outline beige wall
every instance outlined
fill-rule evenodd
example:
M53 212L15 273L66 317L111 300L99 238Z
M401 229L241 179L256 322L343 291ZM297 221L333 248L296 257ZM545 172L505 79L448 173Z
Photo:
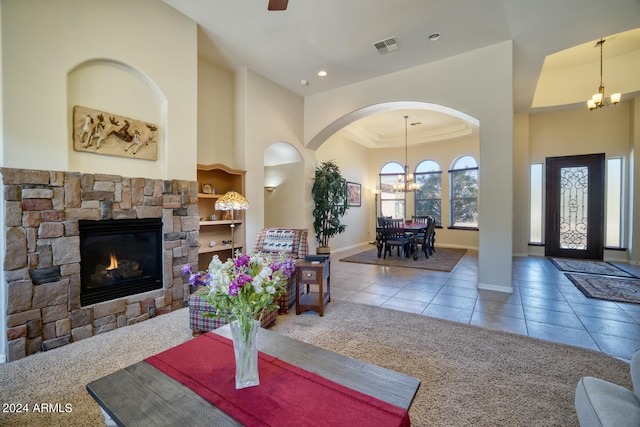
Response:
M264 190L264 227L283 228L305 228L304 216L296 206L300 205L294 200L292 200L292 195L299 195L304 193L305 188L305 184L304 180L300 179L304 174L304 165L302 162L283 164L276 166L265 167L264 172L265 184L272 183L278 183L273 191ZM248 238L248 242L249 246L253 242Z
M197 57L196 24L165 4L154 0L129 1L125 0L78 2L74 0L38 1L2 0L3 95L4 123L2 130L3 166L49 170L69 170L73 168L82 172L114 173L126 176L141 176L141 169L150 178L195 179L197 110ZM76 153L71 150L71 105L78 100L93 103L84 106L133 117L148 111L160 128L159 160L155 162ZM76 72L83 74L80 83L92 82L91 86L74 85ZM136 96L150 91L155 99L151 108L149 99ZM95 90L102 93L100 97L92 96Z
M341 249L345 249L365 243L376 238L371 234L370 227L374 209L371 189L375 187L375 182L371 178L369 167L369 157L371 151L361 145L338 136L332 136L316 152L316 165L320 165L321 162L333 160L340 168L342 175L347 181L361 184L361 207L354 206L349 208L341 222L347 226L345 232L333 237L329 242L332 252ZM313 234L313 226L309 231ZM318 247L315 243L313 248Z
M514 190L513 207L514 219L513 252L514 256L523 256L529 254L529 226L530 218L529 214L530 192L529 127L529 115L523 114L516 114L514 117L514 160L513 183Z
M39 1L3 0L0 4L0 18L2 65L0 76L2 80L0 156L3 167L100 173L137 177L195 180L197 111L197 51L196 24L164 3L153 0L78 1L74 0ZM159 159L155 161L120 158L73 152L72 147L71 113L74 103L87 103L89 107L157 123L160 129ZM6 353L6 332L4 323L0 322L0 362ZM6 306L6 285L0 288L0 318L4 317ZM0 223L5 224L4 207L0 197ZM0 283L6 283L0 269Z
M629 146L630 150L630 164L629 168L632 179L630 186L630 200L635 200L635 203L630 203L629 210L629 215L630 219L629 226L629 232L631 236L631 242L629 245L630 257L630 262L636 264L640 264L640 214L637 207L640 200L640 171L639 167L640 163L640 95L631 102L631 109L630 113L631 119L630 139L631 139Z
M530 158L531 162L544 162L546 157L600 153L606 153L607 157L624 156L628 158L629 149L630 111L630 102L623 102L616 106L594 111L582 108L560 112L537 114L529 116Z
M317 148L331 135L347 124L356 120L375 106L406 100L432 103L446 106L476 118L480 124L479 187L481 191L479 209L479 287L485 289L512 292L511 271L513 236L513 182L511 178L513 174L513 91L512 84L513 62L513 42L504 42L495 45L432 63L376 78L305 98L305 142L309 148ZM486 99L492 99L488 105Z
M458 247L472 249L478 249L478 231L466 230L456 230L448 229L450 214L450 207L447 201L450 193L450 187L448 171L456 159L463 155L472 155L478 162L479 156L479 145L477 137L469 137L412 147L408 148L408 165L410 172L414 171L419 162L426 160L432 160L438 163L442 171L441 189L442 199L442 210L441 215L443 228L437 230L437 245L445 247ZM393 161L404 165L405 159L404 149L372 149L370 155L369 169L372 179L377 184L379 170L387 163ZM414 196L410 193L407 197L407 218L412 217L414 210ZM479 188L480 196L484 189ZM373 229L374 223L369 226Z
M517 191L514 200L518 200L514 208L514 229L519 231L514 234L514 252L540 254L544 252L535 248L524 249L528 241L529 219L529 166L534 163L544 163L547 157L605 153L606 158L623 157L628 178L625 184L624 199L626 203L627 219L623 225L625 232L624 243L630 250L631 260L635 260L638 254L633 252L633 224L635 220L630 189L638 187L638 178L633 166L634 147L638 146L640 140L633 130L638 128L638 119L634 106L639 100L630 99L616 106L594 111L579 107L571 110L530 115L516 115L516 127L514 173L514 187ZM628 258L618 252L605 252L605 257L625 260Z
M233 147L234 141L234 73L221 68L199 55L198 60L198 83L197 162L201 164L208 164L221 163L233 168L237 168Z
M246 212L247 224L247 243L251 244L255 236L264 226L265 193L264 188L264 152L274 142L286 142L296 148L303 158L304 171L298 178L303 184L290 195L287 203L292 212L297 212L303 220L296 221L300 226L312 230L310 191L313 176L314 158L313 152L304 148L302 143L303 125L303 111L304 105L302 97L280 87L257 73L244 69L235 74L236 96L235 132L238 167L247 171L246 178L246 196L252 207Z

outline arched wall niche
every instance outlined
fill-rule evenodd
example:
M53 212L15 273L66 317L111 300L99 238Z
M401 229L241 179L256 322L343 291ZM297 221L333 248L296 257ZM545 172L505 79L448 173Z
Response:
M69 137L69 162L70 170L84 172L117 174L126 176L163 177L166 161L166 130L167 105L166 98L156 84L138 69L120 61L102 58L85 61L72 68L67 75L67 106ZM159 125L158 144L158 160L153 161L103 155L74 151L72 142L73 134L72 122L73 118L73 108L78 105L134 119Z
M304 228L304 220L300 214L305 195L305 181L299 177L304 176L304 158L295 146L283 141L279 141L270 145L264 152L264 227Z

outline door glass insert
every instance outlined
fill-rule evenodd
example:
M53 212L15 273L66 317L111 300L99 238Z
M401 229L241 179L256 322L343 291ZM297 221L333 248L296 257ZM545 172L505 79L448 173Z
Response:
M564 249L583 250L587 250L588 199L588 167L569 167L560 169L561 186L560 203L560 248Z

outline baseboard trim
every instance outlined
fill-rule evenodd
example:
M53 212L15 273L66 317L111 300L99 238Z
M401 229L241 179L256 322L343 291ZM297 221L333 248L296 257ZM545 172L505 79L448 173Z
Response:
M506 287L490 284L482 283L478 283L477 289L492 291L513 294L514 291L513 286Z

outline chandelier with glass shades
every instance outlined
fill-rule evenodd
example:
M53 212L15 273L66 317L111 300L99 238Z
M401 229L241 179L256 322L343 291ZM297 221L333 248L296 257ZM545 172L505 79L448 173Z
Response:
M396 192L410 192L415 191L420 189L420 184L414 181L414 175L408 172L408 153L407 130L407 122L408 116L406 115L404 116L405 122L405 157L404 174L398 175L398 183L393 185L393 190Z
M599 109L611 105L615 105L620 102L621 97L621 93L616 93L612 94L609 101L606 100L605 95L605 88L603 82L602 74L603 64L603 57L602 53L603 49L603 45L606 40L601 39L596 43L596 47L599 46L600 48L600 85L598 91L598 93L593 95L591 99L587 101L588 106L589 110Z

